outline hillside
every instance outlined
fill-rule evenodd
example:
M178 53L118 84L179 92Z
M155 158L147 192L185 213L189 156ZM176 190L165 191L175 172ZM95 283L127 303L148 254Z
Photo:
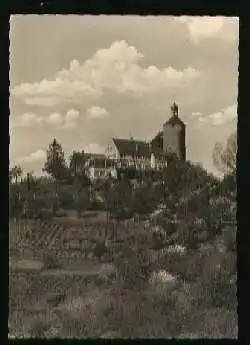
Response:
M11 271L10 292L10 328L13 332L32 336L89 337L188 338L237 338L236 257L236 199L237 193L235 171L226 174L222 180L218 180L203 169L188 162L173 161L160 177L140 176L140 180L125 178L117 181L99 181L96 188L102 197L101 211L87 211L81 201L78 205L76 216L61 209L62 214L51 216L46 219L21 219L10 221L10 267Z

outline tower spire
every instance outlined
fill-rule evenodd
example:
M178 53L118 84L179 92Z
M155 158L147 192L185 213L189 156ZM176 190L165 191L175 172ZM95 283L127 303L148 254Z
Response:
M171 107L172 116L178 117L178 105L174 102L176 101L174 101Z

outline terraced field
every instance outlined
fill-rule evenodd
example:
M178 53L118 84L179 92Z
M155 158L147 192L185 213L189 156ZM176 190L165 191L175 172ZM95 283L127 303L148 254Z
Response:
M25 221L18 223L10 223L10 240L9 244L10 252L9 302L9 318L10 328L14 334L23 334L29 329L33 319L39 319L39 322L46 323L50 318L51 314L55 308L72 299L77 299L93 289L94 282L100 275L103 265L92 260L87 260L83 254L85 249L91 247L89 244L104 238L107 233L106 223L96 223L86 222L77 225L61 224L57 221L46 222L36 221ZM42 264L48 255L58 258L62 265L59 269L46 269L46 266L38 268L38 263ZM80 247L76 246L75 251L70 248L69 244L72 240L80 243ZM110 228L108 233L111 234Z

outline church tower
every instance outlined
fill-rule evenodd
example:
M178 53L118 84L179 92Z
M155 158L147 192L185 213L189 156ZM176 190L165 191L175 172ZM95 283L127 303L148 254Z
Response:
M185 137L186 127L185 125L179 117L178 114L178 107L175 101L171 107L171 112L172 114L168 121L163 125L163 151L169 153L175 153L179 159L186 161L186 150Z

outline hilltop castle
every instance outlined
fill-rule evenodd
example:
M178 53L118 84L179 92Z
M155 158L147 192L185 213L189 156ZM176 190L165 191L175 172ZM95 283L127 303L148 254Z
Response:
M103 155L90 154L86 164L88 174L91 179L105 178L111 175L111 176L116 177L118 168L122 168L133 167L138 170L160 170L167 165L167 157L170 153L174 153L179 160L186 160L186 150L185 137L186 127L182 120L179 117L177 104L174 102L171 108L171 116L163 125L163 130L158 133L153 140L149 142L137 140L133 138L128 139L112 138L109 142Z

